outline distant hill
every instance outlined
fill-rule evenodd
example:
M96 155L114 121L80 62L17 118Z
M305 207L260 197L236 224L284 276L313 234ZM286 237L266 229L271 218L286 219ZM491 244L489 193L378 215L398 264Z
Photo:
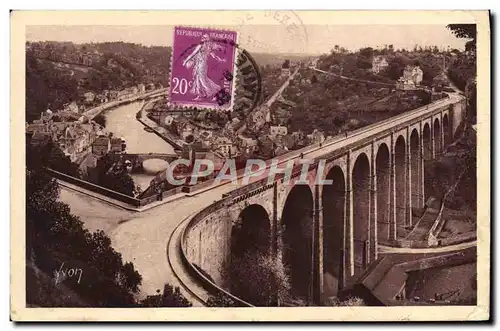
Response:
M310 58L314 57L314 55L300 54L296 54L274 53L276 54L270 53L250 53L250 54L258 64L260 66L264 66L268 65L273 66L277 66L277 65L281 66L286 59L290 60L291 62L302 61L306 60Z
M130 43L116 42L85 44L76 44L69 42L31 42L26 44L26 109L28 122L39 117L40 113L48 108L53 109L59 109L66 103L73 101L80 101L87 91L98 92L105 90L121 89L142 83L160 83L164 86L168 85L168 77L170 65L171 48L155 46L151 47Z

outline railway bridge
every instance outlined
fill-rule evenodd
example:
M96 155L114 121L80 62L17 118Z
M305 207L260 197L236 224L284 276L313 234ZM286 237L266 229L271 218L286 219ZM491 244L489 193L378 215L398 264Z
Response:
M335 296L345 286L348 279L361 274L377 259L377 244L389 245L405 235L414 222L413 209L423 207L425 202L424 171L425 160L433 159L450 144L465 114L465 98L458 94L449 94L447 98L436 101L428 105L396 116L349 133L283 156L279 164L302 157L313 161L305 177L299 170L292 174L292 181L287 184L283 175L270 182L265 178L237 188L188 219L181 238L181 254L199 280L224 288L223 268L249 253L261 252L282 258L290 276L292 296L319 304L327 297ZM319 180L332 182L322 185Z

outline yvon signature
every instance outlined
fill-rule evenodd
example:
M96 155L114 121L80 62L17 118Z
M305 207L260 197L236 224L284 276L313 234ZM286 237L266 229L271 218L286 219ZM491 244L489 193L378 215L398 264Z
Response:
M57 284L62 282L68 278L77 278L78 285L80 283L83 272L83 270L79 268L64 268L64 261L61 265L59 270L54 271L55 282L56 286Z

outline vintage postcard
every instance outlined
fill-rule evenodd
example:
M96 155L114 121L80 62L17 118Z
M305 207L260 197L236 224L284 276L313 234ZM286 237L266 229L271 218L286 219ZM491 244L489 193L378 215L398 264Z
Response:
M482 321L490 319L490 23L488 11L262 11L12 11L11 63L12 67L11 152L11 319L17 321Z

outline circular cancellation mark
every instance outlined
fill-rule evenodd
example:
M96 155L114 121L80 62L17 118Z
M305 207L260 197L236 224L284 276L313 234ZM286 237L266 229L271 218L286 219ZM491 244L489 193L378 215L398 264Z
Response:
M262 80L258 65L249 52L232 40L212 38L208 41L203 41L199 43L191 45L182 52L174 61L181 61L185 56L198 46L208 42L214 43L222 46L235 48L238 50L236 60L236 68L237 72L233 75L229 70L224 70L217 79L221 82L231 82L235 79L237 79L235 88L242 88L237 94L239 107L238 111L242 111L245 115L253 110L259 105L262 95ZM215 95L217 102L220 106L231 102L231 93L222 87Z

